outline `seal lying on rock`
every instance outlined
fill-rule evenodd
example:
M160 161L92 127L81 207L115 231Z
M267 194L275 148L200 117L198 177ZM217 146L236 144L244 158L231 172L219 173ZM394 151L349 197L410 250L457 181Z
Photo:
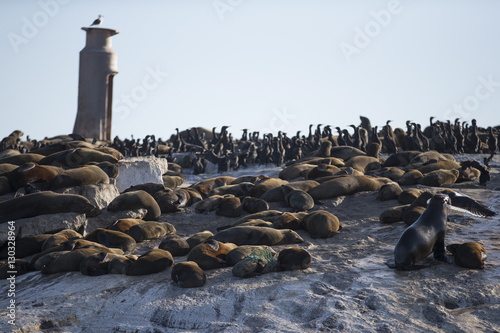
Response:
M312 260L311 255L306 250L296 247L292 247L281 250L278 255L278 259L279 269L283 271L290 270L294 270L305 269L310 267Z
M142 255L126 269L126 275L143 275L156 273L160 272L164 270L172 265L174 261L172 255L167 251L160 249L153 249Z
M337 217L329 212L324 210L319 210L311 213L303 217L302 222L306 230L310 233L311 237L316 238L327 238L331 237L336 234L337 231L341 230L342 227Z
M244 226L236 226L219 232L213 236L213 239L226 243L233 243L237 245L266 245L270 246L275 245L295 243L300 243L304 241L303 238L294 231L289 229L279 229L281 230L266 227Z
M183 288L189 288L200 287L206 284L206 275L204 271L200 268L196 262L190 261L186 261L184 262L180 262L174 265L172 269L171 276L174 283Z
M189 253L190 249L188 242L179 236L174 234L170 235L164 239L162 241L158 246L159 248L170 252L174 257L187 255Z
M160 222L148 221L133 226L128 230L127 234L133 238L136 242L140 242L149 239L162 238L167 235L175 233L176 231L175 227L171 224L167 222Z
M124 233L117 231L100 228L97 228L86 236L85 239L102 244L108 247L117 248L121 249L125 252L130 252L134 251L137 247L136 241L130 236Z
M484 269L484 262L486 258L486 252L482 244L475 242L468 242L461 244L451 244L445 247L447 250L451 252L454 257L454 261L456 265L467 268L480 269Z
M237 247L235 244L229 243L220 242L213 239L209 239L197 245L191 249L187 257L187 261L193 261L197 263L201 269L205 270L218 268L227 266L226 255L232 250Z
M127 192L121 194L117 197L108 205L107 210L111 212L130 210L134 209L143 208L147 209L147 213L144 219L147 220L157 220L161 214L161 210L158 204L152 196L148 193L142 190L138 190L136 191Z
M74 212L87 215L89 217L97 216L100 212L88 199L80 195L70 194L60 194L49 191L45 191L22 196L0 202L0 223L47 214L54 214L66 212Z

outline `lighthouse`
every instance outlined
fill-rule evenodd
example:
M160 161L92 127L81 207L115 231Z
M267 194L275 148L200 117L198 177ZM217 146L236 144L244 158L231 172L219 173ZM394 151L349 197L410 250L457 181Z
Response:
M114 76L118 73L117 66L117 58L116 54L112 48L112 37L120 32L113 29L90 26L92 27L82 27L82 30L86 31L86 45L80 52L78 95L78 105L77 114L74 126L73 133L82 135L83 137L101 140L110 140L111 136L112 107L113 97L113 82Z

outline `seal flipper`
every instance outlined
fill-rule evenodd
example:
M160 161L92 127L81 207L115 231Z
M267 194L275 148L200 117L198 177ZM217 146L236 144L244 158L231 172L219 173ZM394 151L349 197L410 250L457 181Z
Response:
M389 262L389 261L385 263L389 268L394 269L396 268L396 266L395 262Z
M446 255L446 250L444 244L444 238L442 239L438 239L435 244L433 248L433 255L434 259L447 263L452 263L451 259Z
M482 217L489 217L497 215L497 213L493 211L483 204L465 195L458 193L452 191L443 193L449 196L451 200L451 205L450 209L456 211L463 213L468 213L475 216Z
M406 270L404 271L417 270L424 268L426 268L429 267L425 265L421 265L403 266L397 266L394 261L393 263L389 261L385 263L388 267L392 269L396 269L399 271Z

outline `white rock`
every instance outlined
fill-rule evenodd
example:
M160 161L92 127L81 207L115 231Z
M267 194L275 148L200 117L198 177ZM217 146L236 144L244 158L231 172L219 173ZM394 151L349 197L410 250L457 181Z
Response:
M116 186L119 192L121 192L134 185L142 184L150 182L163 183L162 175L168 171L168 163L165 158L147 157L139 157L135 158L127 158L117 163L119 170L119 174L116 180Z

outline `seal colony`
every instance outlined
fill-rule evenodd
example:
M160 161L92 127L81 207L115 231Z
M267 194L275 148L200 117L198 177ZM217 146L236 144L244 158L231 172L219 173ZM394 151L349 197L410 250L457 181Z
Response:
M260 175L248 175L237 177L226 175L210 178L187 186L178 182L184 178L185 158L205 159L209 150L198 153L193 146L191 154L164 153L170 161L168 173L164 174L164 184L138 184L116 197L116 201L101 211L103 215L108 211L124 211L135 208L143 208L147 215L133 221L110 220L103 230L88 230L88 235L76 235L56 245L32 262L27 259L27 271L37 268L44 274L78 270L85 275L119 274L134 275L152 274L169 269L171 284L183 287L201 287L211 279L210 273L204 271L233 266L232 272L235 277L247 278L281 271L302 270L314 267L316 258L308 252L308 247L319 239L323 242L335 243L336 235L351 231L343 227L343 219L335 215L335 209L324 210L322 201L340 199L362 192L377 192L381 201L399 200L411 186L417 186L418 190L448 200L460 202L461 194L442 194L443 188L457 183L480 184L479 177L486 172L493 153L489 151L481 170L470 163L457 162L451 154L434 151L400 150L383 158L368 155L361 148L333 145L329 138L337 139L328 130L319 134L318 149L310 151L299 159L290 160L274 155L277 161L288 161L279 177ZM92 185L81 181L88 174L89 183L106 184L106 179L101 173L69 172L106 162L118 161L123 153L108 143L91 142L70 136L57 139L47 145L21 151L15 147L2 151L19 156L43 150L51 157L5 158L14 164L0 162L6 193L0 206L0 216L6 221L11 220L10 201L39 194L49 194L56 177L64 175L58 183L81 187ZM409 242L402 229L401 241L395 244L396 269L412 269L434 251L434 258L447 262L452 261L444 254L446 239L442 226L425 251L419 250L410 262L405 258ZM207 234L194 235L205 228L177 235L178 222L186 212L208 216L224 216L226 223L220 231L213 227ZM484 255L489 249L478 243L476 247L470 246L483 263L466 266L470 256L456 246L447 248L456 257L455 262L463 267L484 268ZM437 212L422 199L415 225L408 230L416 230ZM36 169L36 165L60 168L51 179L37 176L15 177L19 174ZM219 159L229 143L240 145L238 140L233 141L226 128L211 149L213 153L219 144ZM495 216L496 212L469 198L468 203L460 205L483 216ZM231 253L245 246L272 246L271 250L254 250L237 261L231 260ZM452 171L452 182L447 174L432 176L436 181L429 186L418 180L437 171ZM169 245L145 251L143 245L152 239L170 241ZM401 218L394 217L392 223L403 221L402 215L419 197L421 193L401 210ZM90 218L101 212L91 207L79 212ZM172 240L182 245L180 266ZM404 175L420 171L421 177L412 177L413 183ZM65 175L73 175L83 185L75 185ZM41 254L43 246L33 245L34 255ZM278 138L264 137L271 146ZM371 142L376 147L384 151L383 143ZM77 164L77 156L86 156L80 160L86 164ZM447 216L438 218L446 226ZM17 148L24 147L22 141L16 141ZM378 156L377 149L365 149ZM73 152L84 147L83 155ZM462 239L469 243L480 239ZM63 205L61 212L67 210L69 205ZM41 240L51 236L37 235ZM38 164L44 159L51 164ZM157 153L150 145L149 153ZM114 179L106 173L110 183ZM97 148L108 148L106 153ZM282 140L287 136L280 133ZM356 132L364 133L357 127ZM378 269L388 269L382 265Z

